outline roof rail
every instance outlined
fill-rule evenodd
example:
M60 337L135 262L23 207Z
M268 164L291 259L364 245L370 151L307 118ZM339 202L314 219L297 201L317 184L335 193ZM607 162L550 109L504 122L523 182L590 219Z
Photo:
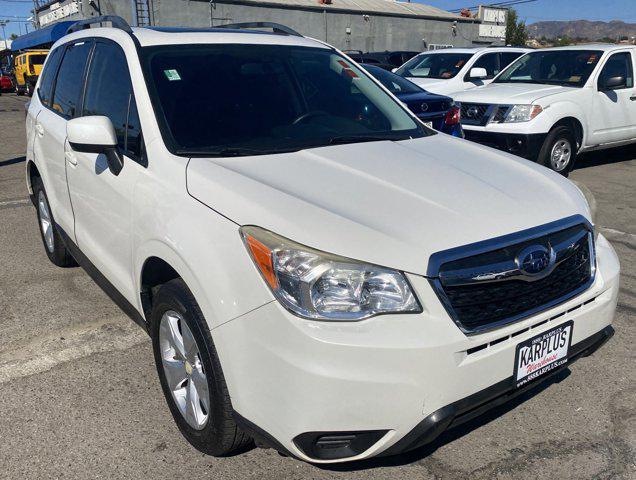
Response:
M246 22L244 23L239 23L229 24L214 26L213 28L241 29L248 29L271 28L274 33L294 36L303 37L300 33L286 26L277 23L267 22Z
M526 46L512 45L489 45L485 48L503 48L522 49L529 49L531 48Z
M122 30L130 34L133 33L129 24L122 17L113 15L105 15L79 21L69 27L66 33L68 34L86 29L89 29L91 24L111 23L112 27Z

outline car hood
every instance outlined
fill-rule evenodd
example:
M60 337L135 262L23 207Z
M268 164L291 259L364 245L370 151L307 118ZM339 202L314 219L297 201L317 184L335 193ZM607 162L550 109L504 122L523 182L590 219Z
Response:
M583 196L572 183L552 171L514 156L459 139L438 134L430 137L397 142L385 141L315 148L292 153L220 159L192 158L187 166L187 182L189 194L239 225L256 225L316 249L425 276L429 257L439 251L519 231L577 214L589 216Z
M495 83L487 85L467 91L457 93L454 97L455 101L464 102L484 103L493 104L530 104L542 98L553 95L571 91L576 89L573 87L518 83L517 84Z

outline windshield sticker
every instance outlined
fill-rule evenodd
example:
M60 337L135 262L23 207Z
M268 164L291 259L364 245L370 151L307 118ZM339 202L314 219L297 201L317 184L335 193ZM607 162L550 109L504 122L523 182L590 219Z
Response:
M568 81L571 83L578 83L580 82L582 77L579 75L574 75L573 77L572 75Z
M595 54L591 54L589 58L587 63L590 64L592 64L596 62L597 60L597 55Z
M460 59L455 66L455 68L460 68L464 65L465 61L464 59Z
M170 69L168 70L164 70L164 73L166 77L169 81L177 81L182 79L176 69Z

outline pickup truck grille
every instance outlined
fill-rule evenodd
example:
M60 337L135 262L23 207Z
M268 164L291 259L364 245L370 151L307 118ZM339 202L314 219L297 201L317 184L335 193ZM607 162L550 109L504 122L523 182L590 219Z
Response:
M592 283L595 263L592 232L587 224L583 223L554 232L524 240L478 254L449 261L440 265L438 278L433 282L439 296L457 325L467 334L478 333L520 320L563 302L586 289ZM549 252L550 266L541 272L529 274L522 265L527 252Z
M491 105L471 103L461 103L461 115L462 123L473 125L481 125L487 123L491 113Z

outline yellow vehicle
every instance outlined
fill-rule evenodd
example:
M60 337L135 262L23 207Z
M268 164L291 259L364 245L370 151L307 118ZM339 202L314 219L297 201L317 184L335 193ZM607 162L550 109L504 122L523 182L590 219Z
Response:
M15 88L18 95L24 95L25 93L30 96L32 95L38 78L41 72L45 60L49 50L28 50L15 57L14 63L16 84Z

